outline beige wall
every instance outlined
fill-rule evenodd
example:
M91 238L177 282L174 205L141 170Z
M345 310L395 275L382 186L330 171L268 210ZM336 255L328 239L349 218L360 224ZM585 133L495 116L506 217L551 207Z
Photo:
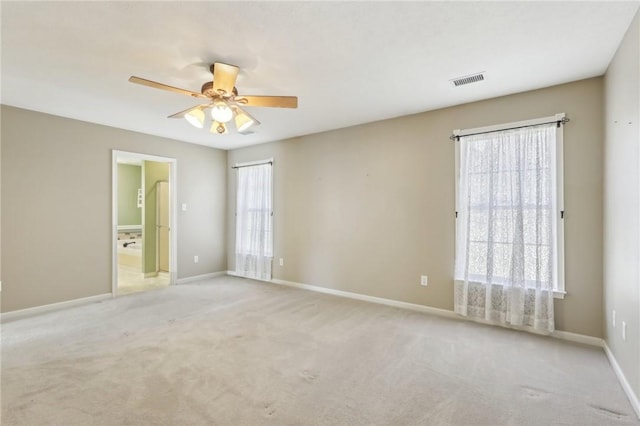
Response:
M594 78L569 84L328 132L230 151L228 164L274 157L274 278L452 310L453 306L454 218L454 144L448 139L453 129L476 127L541 117L565 111L572 121L565 128L566 299L556 301L556 323L558 329L602 338L602 116L602 78ZM235 174L228 168L228 267L234 269L234 238ZM419 285L420 274L429 275L429 285L425 288ZM277 259L283 257L284 267L278 266Z
M225 239L226 151L9 107L2 106L1 150L2 255L2 312L9 311L111 292L112 149L177 158L178 203L188 203L188 211L178 213L178 277L182 278L226 270ZM199 264L193 264L193 255L199 255Z
M604 224L604 280L606 324L606 341L638 398L640 397L640 165L640 15L636 14L635 18L609 67L605 76L605 99ZM622 321L627 322L627 340L622 339ZM612 310L616 310L616 328L612 322Z

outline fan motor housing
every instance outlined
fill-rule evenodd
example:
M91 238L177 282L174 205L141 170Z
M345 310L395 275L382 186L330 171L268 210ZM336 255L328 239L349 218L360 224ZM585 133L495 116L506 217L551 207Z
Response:
M206 96L210 98L214 98L220 96L220 94L214 91L213 87L213 83L214 82L211 81L204 83L201 88L201 93ZM237 96L238 94L237 88L234 86L232 91L234 96Z

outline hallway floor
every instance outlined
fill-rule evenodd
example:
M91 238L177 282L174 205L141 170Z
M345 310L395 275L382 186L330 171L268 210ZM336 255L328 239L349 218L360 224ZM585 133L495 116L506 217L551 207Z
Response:
M122 295L145 291L168 287L170 281L169 272L159 272L158 276L145 278L143 273L138 268L125 265L118 265L118 282L117 295Z

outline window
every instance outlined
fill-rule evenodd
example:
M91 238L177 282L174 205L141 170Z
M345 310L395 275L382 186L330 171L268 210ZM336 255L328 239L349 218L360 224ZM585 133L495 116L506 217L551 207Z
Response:
M237 177L236 224L236 271L239 275L266 280L271 280L271 266L273 254L272 209L272 159L256 164L249 163L234 166L238 171Z
M456 259L455 280L464 282L495 286L517 286L528 289L551 289L558 298L564 294L563 250L562 153L562 125L564 113L552 117L486 128L453 132L457 139L456 232Z

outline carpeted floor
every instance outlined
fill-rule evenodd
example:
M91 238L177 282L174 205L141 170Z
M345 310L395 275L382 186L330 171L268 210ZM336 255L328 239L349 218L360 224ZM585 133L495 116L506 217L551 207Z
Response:
M6 323L2 327L2 425L163 425L302 425L374 425L635 425L639 424L602 350L515 331L430 315L232 277L221 277L196 284L180 285Z

